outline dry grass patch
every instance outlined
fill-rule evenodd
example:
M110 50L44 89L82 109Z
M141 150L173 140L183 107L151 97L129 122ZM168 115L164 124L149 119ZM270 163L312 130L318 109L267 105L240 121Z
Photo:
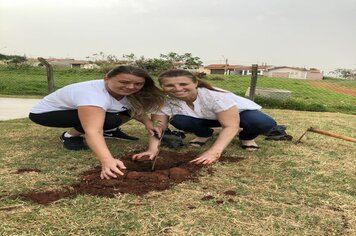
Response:
M113 198L104 198L88 195L81 195L74 198L64 198L47 206L38 205L11 196L34 189L40 191L57 189L74 184L81 172L92 168L98 164L90 151L72 152L64 150L57 139L63 129L49 129L36 125L25 119L0 122L1 129L5 131L0 138L1 163L0 196L0 235L170 235L356 235L356 191L355 160L356 147L354 143L309 132L297 146L292 142L281 142L265 141L262 136L256 140L262 148L253 154L240 149L235 140L227 149L224 156L243 160L236 162L219 162L201 171L201 175L198 182L184 182L164 191L156 191L140 196L129 194L118 194ZM277 110L265 110L281 124L289 125L287 131L297 139L309 126L356 138L356 116L334 113L324 113ZM118 156L146 147L145 129L137 122L130 122L122 129L126 132L142 138L137 142L130 143L108 140L108 144L113 153ZM21 174L13 174L20 168L37 168L41 172L25 172ZM181 152L196 149L184 148ZM206 147L197 149L203 151Z

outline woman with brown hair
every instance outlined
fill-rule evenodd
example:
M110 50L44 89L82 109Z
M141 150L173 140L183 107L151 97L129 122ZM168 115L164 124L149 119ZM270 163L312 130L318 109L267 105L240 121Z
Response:
M163 105L165 97L161 90L155 86L154 82L147 72L140 68L129 66L120 66L111 70L105 75L103 80L95 80L77 83L66 86L50 94L42 99L31 111L29 118L34 122L41 125L52 127L73 127L59 136L65 148L71 150L80 150L87 149L87 144L102 164L101 178L116 178L117 174L122 175L121 169L125 169L123 162L114 158L107 147L104 137L131 140L137 139L127 135L117 128L119 126L132 118L136 119L145 125L147 130L152 134L158 130L145 113L149 111L156 110ZM85 145L83 135L85 137L86 143Z

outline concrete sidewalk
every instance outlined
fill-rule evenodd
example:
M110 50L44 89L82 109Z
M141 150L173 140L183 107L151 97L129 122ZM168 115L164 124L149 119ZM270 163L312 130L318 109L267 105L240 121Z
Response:
M28 115L32 107L40 101L42 99L37 99L17 98L4 98L0 97L0 120L8 120L28 117Z

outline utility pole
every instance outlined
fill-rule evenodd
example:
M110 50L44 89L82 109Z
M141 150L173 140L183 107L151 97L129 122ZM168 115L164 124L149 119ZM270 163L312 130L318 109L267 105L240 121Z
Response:
M227 72L228 60L228 58L225 59L225 64L224 73L226 76Z
M45 66L46 66L47 72L48 89L48 93L52 93L54 90L54 84L53 69L52 65L47 61L43 58L41 57L36 58Z
M249 97L253 102L255 97L255 92L257 83L258 71L258 65L256 64L252 64L251 71L252 72L251 75L250 88Z
M229 58L226 58L222 55L223 58L225 63L224 66L224 75L228 74L227 73L228 59Z

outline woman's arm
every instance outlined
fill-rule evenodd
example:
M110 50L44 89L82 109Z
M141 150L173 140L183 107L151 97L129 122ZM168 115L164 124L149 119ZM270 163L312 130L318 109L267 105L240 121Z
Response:
M132 117L136 120L140 122L145 125L146 130L148 131L151 136L155 135L155 133L161 133L162 131L163 130L159 127L155 127L152 121L147 115L142 115L144 116L136 117Z
M85 132L85 138L87 143L90 148L94 153L97 158L101 163L102 167L101 178L105 178L108 179L117 177L117 174L124 175L120 169L126 169L125 165L120 160L114 159L107 146L103 134L103 126L105 118L105 112L102 108L93 106L79 106L78 109L78 113L81 124Z
M201 164L209 164L219 159L223 151L233 139L237 134L239 130L239 122L240 124L239 113L237 107L233 106L227 110L222 112L217 113L217 117L222 127L222 129L213 145L206 151L197 158L191 161L192 163Z
M162 130L155 135L149 135L149 143L147 151L133 155L132 159L136 160L146 156L148 156L148 158L152 160L158 152L161 138L162 134L162 131L165 130L168 125L168 116L164 115L158 115L152 114L151 117L152 122L154 127L160 129L158 130Z

